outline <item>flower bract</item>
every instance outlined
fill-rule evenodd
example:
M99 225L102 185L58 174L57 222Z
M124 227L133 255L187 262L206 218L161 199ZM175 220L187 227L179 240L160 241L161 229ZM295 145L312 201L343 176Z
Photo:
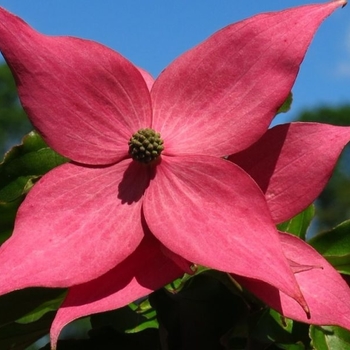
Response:
M289 124L268 130L270 123L290 93L308 46L322 21L345 2L339 1L299 7L279 12L262 14L225 27L172 62L156 80L113 50L94 42L71 37L53 37L40 34L20 19L4 9L0 9L0 49L12 71L17 83L20 100L32 123L50 147L71 161L52 170L41 178L31 190L19 209L13 235L0 249L0 294L31 286L68 287L69 293L53 324L52 341L54 346L62 326L78 317L123 306L177 278L194 263L230 273L273 288L275 300L266 300L276 308L279 300L286 300L298 309L296 318L320 323L318 307L308 295L303 296L305 279L298 278L290 263L289 238L282 238L274 224L292 217L310 204L322 190L342 149L350 139L350 129L314 124ZM327 322L350 328L349 314L335 313ZM349 289L337 282L332 292L350 296ZM315 257L308 247L298 243L298 247L306 257ZM341 299L338 309L346 302ZM317 284L317 277L309 283ZM319 136L325 139L321 146Z

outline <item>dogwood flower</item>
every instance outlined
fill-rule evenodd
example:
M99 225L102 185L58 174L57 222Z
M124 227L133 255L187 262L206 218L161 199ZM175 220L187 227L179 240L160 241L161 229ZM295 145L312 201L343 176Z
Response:
M310 41L321 22L345 1L339 0L324 4L305 6L279 12L259 15L224 28L178 58L165 69L155 81L147 72L136 67L121 55L95 42L69 37L50 37L37 32L20 19L5 10L0 9L0 48L15 77L21 102L31 121L50 147L71 160L47 173L31 190L18 211L13 236L0 248L0 294L31 286L69 287L69 293L52 326L52 345L56 343L59 332L65 324L78 317L123 306L173 280L195 263L267 284L294 301L306 315L312 314L288 259L284 242L275 227L276 222L300 211L316 197L323 183L311 194L303 193L305 186L296 186L288 195L289 201L281 200L283 189L298 178L303 161L290 172L287 166L275 169L269 164L262 164L255 173L237 162L234 155L254 148L254 144L270 136L269 125L290 92ZM345 128L338 132L342 137L336 150L330 143L326 168L330 173L340 149L350 140L350 131ZM289 164L289 151L281 159L277 154L275 160ZM273 180L268 192L260 182ZM283 127L276 138L285 144ZM259 150L248 161L259 162ZM291 211L282 207L287 203L293 203ZM321 180L315 176L313 183Z

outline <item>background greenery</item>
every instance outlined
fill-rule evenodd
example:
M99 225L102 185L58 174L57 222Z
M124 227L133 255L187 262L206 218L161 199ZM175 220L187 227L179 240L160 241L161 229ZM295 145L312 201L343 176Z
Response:
M19 102L17 94L14 80L10 71L6 64L0 64L0 157L3 158L3 154L13 145L19 143L22 137L27 133L33 129L28 119Z

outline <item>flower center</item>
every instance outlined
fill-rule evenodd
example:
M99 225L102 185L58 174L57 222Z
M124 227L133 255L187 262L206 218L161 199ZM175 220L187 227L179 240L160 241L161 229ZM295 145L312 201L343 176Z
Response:
M147 164L151 163L159 157L164 148L163 144L163 140L160 138L160 134L155 132L152 128L145 128L144 129L140 129L135 133L133 134L128 143L129 147L129 153L133 159L142 163Z

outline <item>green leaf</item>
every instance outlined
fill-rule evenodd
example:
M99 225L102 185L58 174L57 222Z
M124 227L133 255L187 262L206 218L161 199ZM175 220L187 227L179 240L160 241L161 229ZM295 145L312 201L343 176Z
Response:
M45 309L50 302L56 302L59 298L63 301L63 289L35 288L26 288L26 289L15 291L0 297L0 328L17 320L27 315L30 315L33 311L36 315L39 309ZM33 320L39 318L33 316Z
M20 198L16 200L8 203L1 203L0 201L0 244L1 244L9 238L12 233L14 224L15 218L18 208L22 201L22 198Z
M136 333L149 329L153 328L154 329L158 329L159 325L156 316L154 316L154 318L143 322L141 323L137 326L133 328L126 330L125 333L131 334Z
M186 273L181 277L175 280L168 284L164 287L167 291L173 294L180 292L187 282L192 278L204 272L206 272L210 270L206 267L198 265L196 265L195 269L192 274L188 274Z
M297 344L278 344L278 348L280 349L289 350L304 350L305 348L305 346L304 345L300 343L295 343Z
M25 349L31 344L44 335L48 333L55 313L48 311L57 309L59 303L63 300L64 290L60 289L36 288L28 288L4 295L0 297L0 349L14 349L18 350ZM17 322L19 318L22 323Z
M94 329L102 328L108 326L112 327L119 332L124 333L134 333L139 332L148 328L158 328L158 323L156 317L156 311L152 307L147 299L138 304L133 303L129 305L119 309L107 312L92 315L90 319L91 320L91 324Z
M308 325L299 323L283 316L273 309L267 309L262 312L252 315L251 320L255 320L254 322L250 322L252 325L250 335L251 339L257 344L276 344L278 349L295 350L304 350L308 346L310 341L308 335Z
M47 146L39 134L33 131L24 137L21 145L13 147L5 156L3 161L0 165L0 203L7 203L16 200L29 191L38 178L53 168L68 161L67 159L59 155Z
M318 350L331 350L350 349L350 332L342 328L333 326L310 326L310 337L312 341L313 349Z
M157 319L157 315L156 311L151 305L148 298L138 303L139 304L133 303L128 306L138 314L143 316L146 320L140 323L135 327L126 330L125 332L128 333L136 333L144 330L150 328L158 328L159 325Z
M251 331L250 335L257 340L264 343L270 343L274 342L283 343L289 343L293 342L292 331L293 325L293 321L285 318L275 311L271 309L266 309L262 314L255 324Z
M313 204L306 209L302 212L293 218L287 221L277 225L277 227L280 231L292 233L293 234L304 240L305 240L306 233L315 214L315 209Z
M21 323L24 324L34 322L41 318L42 316L51 311L56 311L59 307L63 301L66 295L66 292L63 292L55 298L51 300L44 302L33 310L24 316L19 319L16 320L17 323Z
M290 92L287 98L280 108L278 109L277 114L284 113L288 112L290 110L293 99L293 97L292 92Z
M350 241L349 237L350 233L350 220L347 220L331 230L320 234L310 240L309 243L321 254L341 273L350 275Z
M229 289L220 281L205 272L195 276L187 281L181 290L174 294L169 292L165 289L161 289L151 294L150 299L151 303L157 311L158 320L161 326L159 327L160 335L164 348L175 349L193 349L210 350L222 348L221 344L231 342L231 339L227 339L226 334L228 330L243 324L248 311L247 306L241 297L231 293ZM235 333L231 336L236 339L241 337ZM222 337L226 336L225 340Z

